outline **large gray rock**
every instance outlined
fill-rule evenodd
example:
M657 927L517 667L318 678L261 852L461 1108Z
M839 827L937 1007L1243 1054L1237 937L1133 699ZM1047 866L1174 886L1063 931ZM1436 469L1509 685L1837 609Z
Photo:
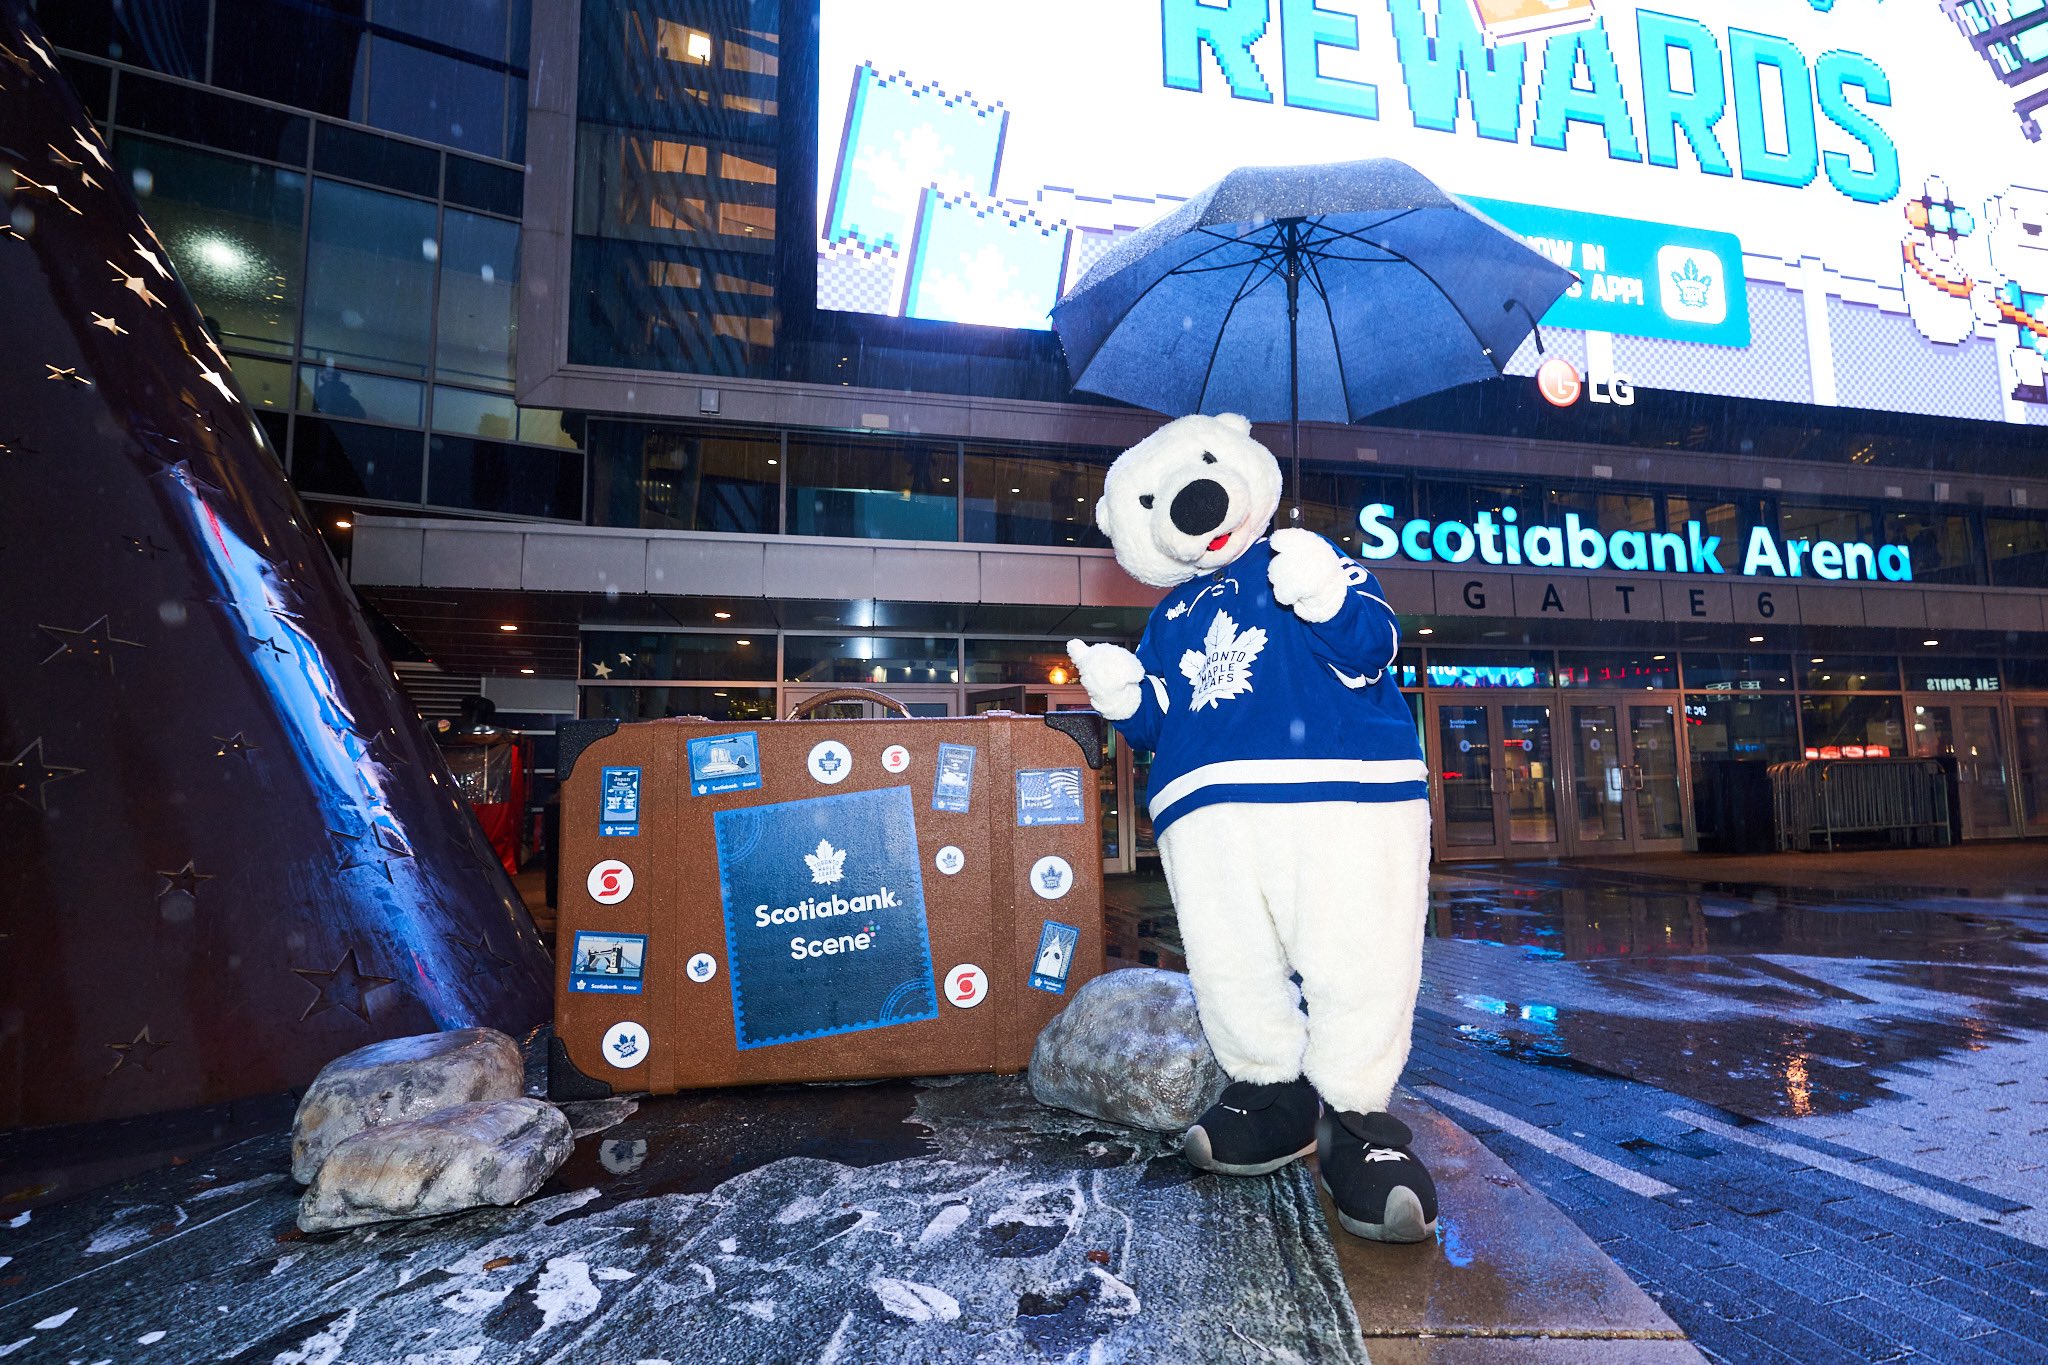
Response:
M361 1130L330 1151L300 1203L298 1226L306 1232L326 1231L368 1223L433 1216L482 1205L511 1205L533 1194L566 1159L575 1145L570 1123L558 1109L543 1101L526 1097L461 1104L424 1117Z
M1185 973L1134 967L1103 974L1080 987L1074 998L1038 1035L1029 1069L1031 1090L1040 1103L1143 1129L1179 1133L1213 1103L1228 1083L1202 1031L1190 982Z
M490 1028L472 1028L395 1039L366 1046L332 1061L322 1069L300 1103L293 1121L292 1174L302 1184L310 1183L324 1158L341 1142L366 1128L413 1119L459 1104L516 1097L522 1093L523 1062L518 1045L509 1036Z

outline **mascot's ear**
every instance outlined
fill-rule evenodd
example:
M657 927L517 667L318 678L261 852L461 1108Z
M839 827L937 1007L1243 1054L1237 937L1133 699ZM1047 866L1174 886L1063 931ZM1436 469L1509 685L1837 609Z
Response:
M1112 529L1112 501L1106 493L1098 499L1094 514L1098 528L1106 538L1114 540L1114 533Z
M1241 435L1249 436L1251 431L1251 422L1244 416L1233 413L1217 414L1216 421Z

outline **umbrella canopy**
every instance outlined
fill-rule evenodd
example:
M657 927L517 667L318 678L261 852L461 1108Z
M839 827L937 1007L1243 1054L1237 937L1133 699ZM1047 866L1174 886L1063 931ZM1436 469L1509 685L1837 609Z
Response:
M1400 161L1378 159L1325 165L1240 168L1149 227L1116 242L1052 311L1076 387L1173 415L1237 411L1256 421L1313 420L1344 422L1455 385L1496 375L1548 307L1576 278Z

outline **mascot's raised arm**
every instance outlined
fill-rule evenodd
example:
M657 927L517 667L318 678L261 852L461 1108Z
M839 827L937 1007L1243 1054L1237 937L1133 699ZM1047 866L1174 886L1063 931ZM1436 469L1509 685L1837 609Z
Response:
M1385 1110L1409 1050L1427 897L1429 823L1425 766L1413 718L1390 673L1399 645L1398 621L1372 574L1323 537L1299 528L1267 533L1280 498L1281 469L1242 416L1179 418L1121 455L1110 470L1095 516L1122 566L1141 582L1170 590L1152 613L1137 651L1072 640L1068 648L1093 703L1135 747L1154 751L1148 805L1177 912L1203 1029L1232 1084L1187 1133L1183 1148L1193 1165L1222 1173L1260 1176L1314 1151L1346 1230L1379 1241L1422 1241L1434 1232L1437 1193L1404 1125Z

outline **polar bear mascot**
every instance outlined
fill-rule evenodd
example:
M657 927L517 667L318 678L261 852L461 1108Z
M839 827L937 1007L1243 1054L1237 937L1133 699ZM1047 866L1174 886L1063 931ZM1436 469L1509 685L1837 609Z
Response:
M1123 568L1143 583L1170 590L1152 613L1136 654L1117 645L1068 643L1091 701L1139 749L1154 751L1148 805L1175 905L1203 1028L1232 1085L1184 1136L1184 1154L1200 1169L1260 1176L1315 1151L1346 1231L1375 1241L1416 1242L1434 1234L1437 1192L1404 1124L1385 1110L1408 1053L1424 931L1430 839L1425 767L1414 720L1389 671L1398 650L1398 623L1372 574L1325 539L1302 528L1267 532L1280 498L1281 469L1241 415L1177 419L1118 457L1095 513Z

